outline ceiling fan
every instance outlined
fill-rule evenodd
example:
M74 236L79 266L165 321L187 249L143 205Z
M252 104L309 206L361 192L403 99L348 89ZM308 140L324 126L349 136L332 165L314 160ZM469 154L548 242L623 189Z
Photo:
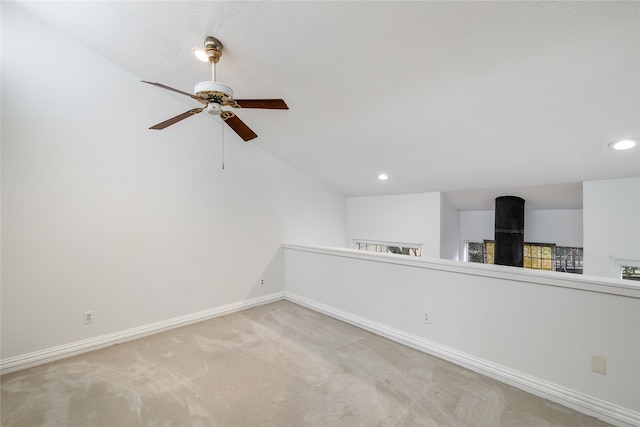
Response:
M212 115L218 115L227 124L246 142L258 136L238 117L232 111L222 110L222 107L270 109L288 109L286 103L281 99L233 99L233 91L230 87L216 82L216 65L222 54L223 46L221 42L214 37L209 36L205 39L204 48L205 59L211 63L212 69L212 81L202 81L195 85L193 94L181 91L162 84L142 80L142 82L176 92L192 98L205 106L199 108L195 108L150 127L150 129L160 130L205 110Z

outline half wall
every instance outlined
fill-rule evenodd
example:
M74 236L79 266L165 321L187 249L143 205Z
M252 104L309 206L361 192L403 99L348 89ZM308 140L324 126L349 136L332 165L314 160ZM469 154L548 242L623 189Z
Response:
M285 292L286 298L431 354L435 355L579 411L618 425L640 425L640 286L620 280L519 269L515 267L484 265L443 260L368 253L342 249L285 245ZM606 357L606 376L591 371L591 359L593 355ZM425 313L429 313L430 323L425 323Z

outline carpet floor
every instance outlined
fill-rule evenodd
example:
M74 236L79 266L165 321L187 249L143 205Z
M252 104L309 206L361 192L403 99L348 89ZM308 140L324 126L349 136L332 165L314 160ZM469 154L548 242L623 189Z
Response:
M2 376L0 390L1 425L5 427L56 426L97 426L120 427L147 426L541 426L603 426L607 424L486 377L287 301L281 301L258 307Z

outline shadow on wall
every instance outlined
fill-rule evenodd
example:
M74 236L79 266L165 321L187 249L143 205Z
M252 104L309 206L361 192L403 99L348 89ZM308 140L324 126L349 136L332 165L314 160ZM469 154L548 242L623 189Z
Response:
M284 292L284 249L281 245L274 253L270 260L260 275L255 278L253 287L246 298L247 300L272 294L279 292Z

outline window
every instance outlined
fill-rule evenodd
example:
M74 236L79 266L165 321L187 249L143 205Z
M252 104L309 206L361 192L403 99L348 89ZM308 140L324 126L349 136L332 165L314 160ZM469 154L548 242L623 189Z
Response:
M523 249L523 265L525 268L572 273L582 274L583 268L583 249L576 247L565 247L552 244L537 243L525 242ZM490 264L494 264L494 254L495 244L493 240L485 240L482 242L466 242L466 251L465 255L468 262L476 262Z
M484 263L484 244L480 242L472 242L468 241L466 244L466 261L471 262Z
M640 260L630 259L623 259L613 257L613 263L614 267L618 272L618 277L622 279L627 280L640 281Z
M366 251L382 253L390 253L421 257L421 244L412 244L396 243L382 242L360 241L355 241L355 245L356 249Z
M356 242L356 248L360 250L366 251L377 252L386 252L385 247L386 246L382 244L363 242Z
M523 251L523 266L526 268L553 271L554 263L553 263L555 255L555 244L526 243L525 241Z
M640 267L630 266L622 266L621 269L621 273L622 279L640 281Z
M555 264L555 271L580 274L583 274L583 248L556 246L556 252L554 266Z
M485 251L484 262L488 264L494 264L494 258L495 246L494 241L490 241L486 240L484 241Z

